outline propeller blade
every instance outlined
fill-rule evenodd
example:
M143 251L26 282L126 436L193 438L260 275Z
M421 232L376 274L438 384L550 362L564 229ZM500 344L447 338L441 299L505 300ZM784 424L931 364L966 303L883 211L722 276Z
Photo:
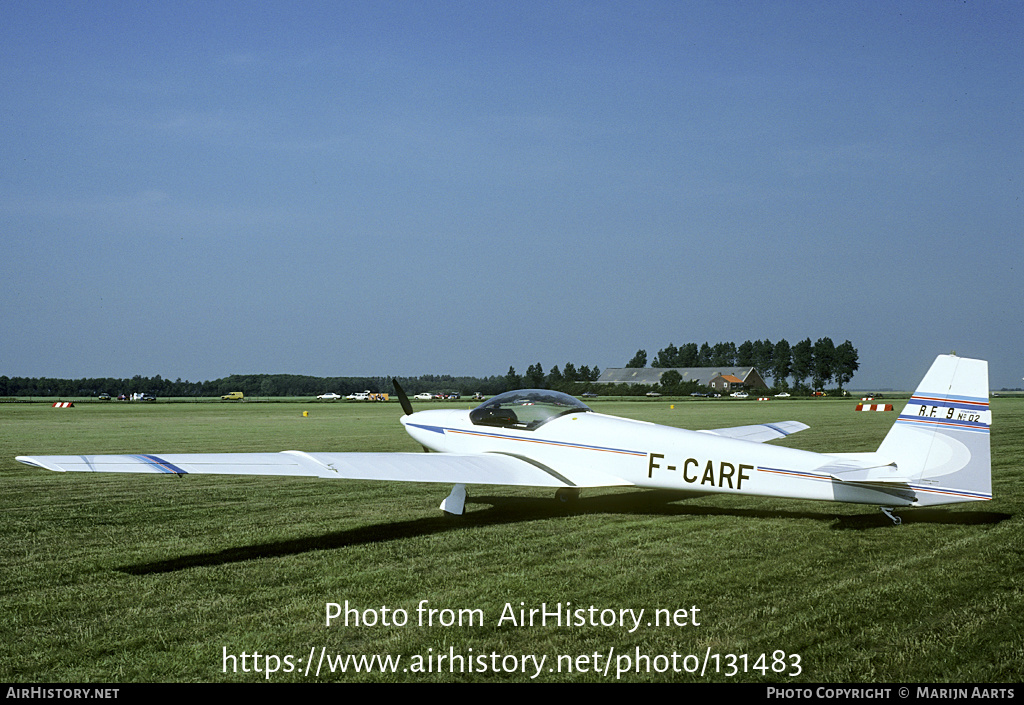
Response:
M400 402L402 408L405 415L412 415L414 412L411 404L407 396L402 388L399 384L396 378L392 378L393 385Z
M398 382L396 378L392 378L393 385L405 415L412 415L414 411L410 402L406 394ZM421 444L421 446L425 452L432 452L429 448Z

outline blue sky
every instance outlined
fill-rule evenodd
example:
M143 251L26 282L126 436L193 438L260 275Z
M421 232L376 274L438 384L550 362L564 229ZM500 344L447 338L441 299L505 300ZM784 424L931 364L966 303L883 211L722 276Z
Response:
M989 359L992 387L1024 386L1022 288L1024 154L1024 6L1020 2L375 2L5 2L0 30L1 222L5 266L0 299L0 375L65 377L156 375L195 381L236 373L339 375L500 374L534 364L622 367L640 347L653 354L670 343L829 338L853 341L861 356L852 387L911 387L943 351Z

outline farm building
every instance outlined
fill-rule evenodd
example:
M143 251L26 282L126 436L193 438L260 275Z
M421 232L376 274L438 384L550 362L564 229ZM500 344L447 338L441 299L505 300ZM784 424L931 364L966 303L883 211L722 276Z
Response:
M679 373L683 382L697 382L719 392L734 391L738 389L767 389L768 387L758 372L752 367L696 367L694 368L609 368L604 370L596 383L603 384L655 385L660 383L661 376L670 369Z

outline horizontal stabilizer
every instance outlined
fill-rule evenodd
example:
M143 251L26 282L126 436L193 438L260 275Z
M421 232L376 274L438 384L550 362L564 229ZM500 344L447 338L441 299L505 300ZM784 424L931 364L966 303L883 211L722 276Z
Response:
M911 479L908 473L900 471L896 464L876 453L849 453L847 454L832 454L830 462L817 468L816 472L829 474L833 479L844 482L883 482L906 483Z
M763 442L778 439L809 428L806 424L796 421L784 421L778 422L717 429L701 430L700 432L729 438L757 442Z
M815 472L826 473L835 481L846 484L869 488L890 495L895 499L911 504L917 501L918 497L906 473L901 473L897 466L875 453L834 454L832 461L815 469Z

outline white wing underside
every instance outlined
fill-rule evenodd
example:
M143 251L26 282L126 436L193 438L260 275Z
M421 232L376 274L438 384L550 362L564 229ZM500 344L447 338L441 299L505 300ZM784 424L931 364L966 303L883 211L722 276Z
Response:
M597 487L630 485L622 479L592 470L558 471L514 456L499 454L355 453L307 453L299 451L286 451L278 453L43 456L21 456L16 459L25 464L60 472L92 472L285 476L342 479L551 487Z

